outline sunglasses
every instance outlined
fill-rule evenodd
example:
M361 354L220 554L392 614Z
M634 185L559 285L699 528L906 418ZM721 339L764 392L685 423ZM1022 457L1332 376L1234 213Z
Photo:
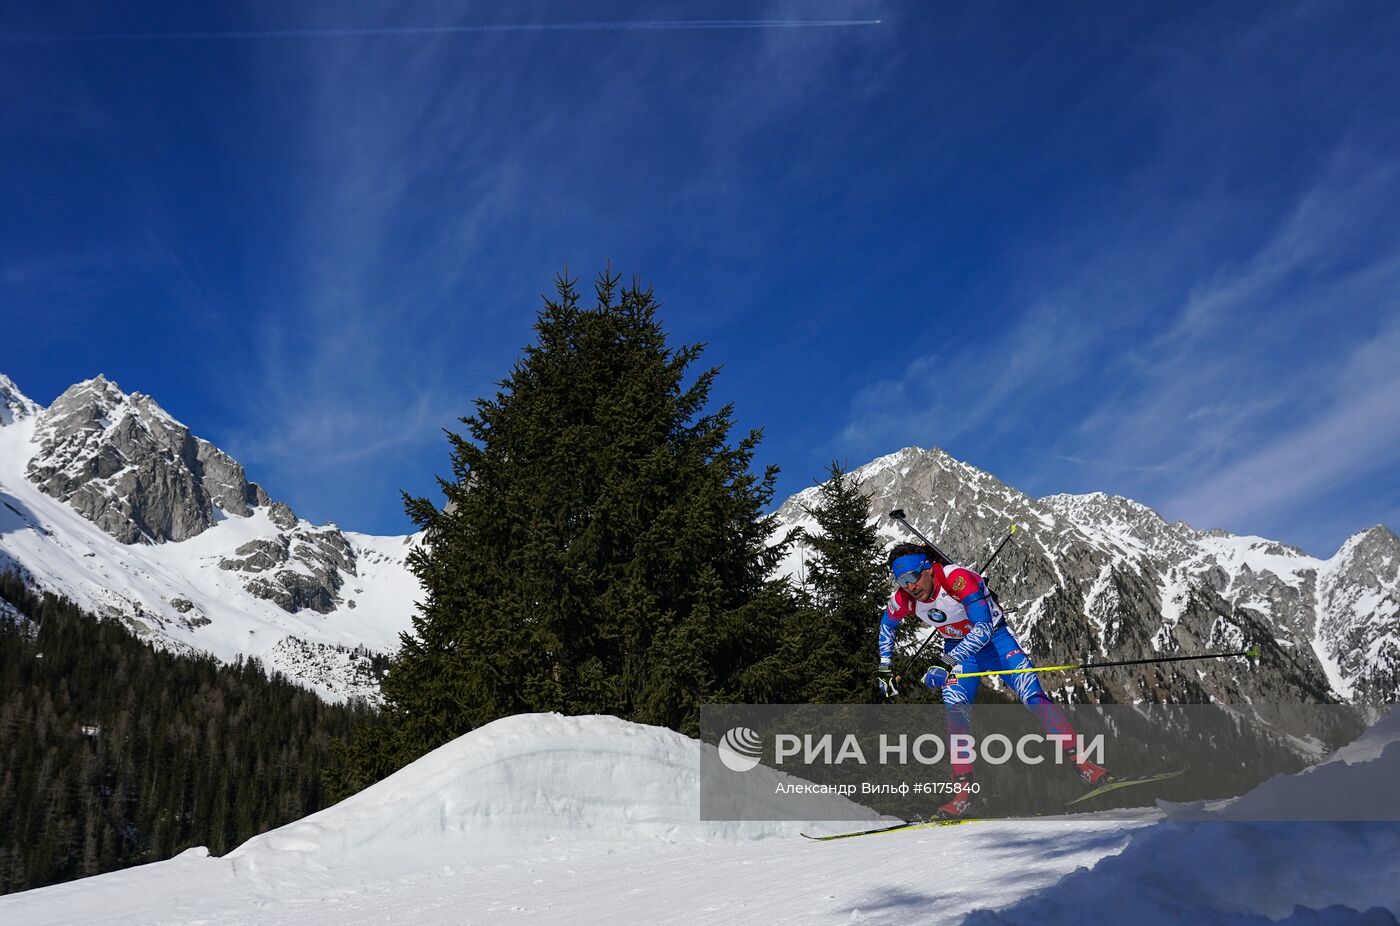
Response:
M900 557L891 564L891 571L895 578L896 583L902 588L916 583L924 571L932 567L928 558L917 553Z
M899 576L895 578L896 584L902 587L906 587L916 584L919 580L924 570L922 569L916 569Z

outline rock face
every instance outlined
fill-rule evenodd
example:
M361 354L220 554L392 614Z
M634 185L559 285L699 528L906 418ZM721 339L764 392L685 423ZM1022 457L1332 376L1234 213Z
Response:
M1257 669L1237 658L1046 676L1044 682L1073 700L1097 702L1166 701L1307 702L1400 698L1400 541L1383 526L1355 535L1331 560L1320 560L1277 542L1170 523L1137 501L1101 494L1032 498L939 450L908 449L879 459L855 471L876 515L901 506L911 522L960 562L980 566L1013 523L1022 527L988 573L1003 604L1017 609L1009 618L1020 639L1040 661L1109 660L1239 650L1258 643L1263 654ZM776 513L781 528L812 524L804 509L815 502L815 488L790 498ZM896 522L882 516L879 527L890 542L914 539Z
M1356 701L1400 701L1400 538L1381 524L1350 538L1320 572L1318 580L1319 617L1317 634L1320 645L1333 655L1338 674Z
M235 557L220 560L220 568L249 574L243 585L255 596L272 601L291 614L306 608L325 614L336 608L344 574L356 575L355 555L349 542L337 528L324 528L301 528L280 534L273 539L256 539L236 548Z
M138 393L127 394L102 375L69 388L45 410L28 403L11 414L37 414L34 442L39 446L27 465L26 476L43 492L65 503L123 544L155 544L188 540L213 527L221 517L248 518L260 507L279 531L275 536L250 541L219 562L220 568L240 573L245 588L257 597L272 601L290 614L306 609L325 614L337 608L344 574L356 574L355 556L348 540L337 528L303 526L288 504L272 501L260 486L248 480L242 466L218 447L194 435L148 396ZM0 403L4 399L7 380L0 384Z
M11 425L17 420L32 417L38 413L39 406L23 394L8 376L0 373L0 427Z
M151 397L136 393L128 396L103 376L68 388L50 407L40 412L35 439L40 448L28 464L28 478L48 495L65 502L122 543L181 541L203 532L217 522L216 508L228 515L247 517L253 507L271 503L261 488L247 481L242 466L212 444L192 436L190 430L167 414Z
M154 645L180 653L205 653L225 662L253 659L333 700L351 697L378 700L377 678L410 622L421 587L406 563L420 535L385 537L343 532L334 525L312 526L249 480L240 464L213 444L195 436L147 395L127 394L103 376L75 385L46 408L28 399L11 380L0 373L0 570L19 572L33 587L65 596L98 617L121 622ZM26 619L0 610L0 621Z

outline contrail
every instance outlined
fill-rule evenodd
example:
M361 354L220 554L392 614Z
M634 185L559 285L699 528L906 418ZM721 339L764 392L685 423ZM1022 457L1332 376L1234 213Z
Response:
M421 36L521 32L735 30L861 27L879 25L883 22L878 20L679 20L657 21L591 21L560 23L522 23L410 27L330 28L259 30L18 34L0 35L0 41L13 43L130 42L186 40L275 39L328 38L396 36Z

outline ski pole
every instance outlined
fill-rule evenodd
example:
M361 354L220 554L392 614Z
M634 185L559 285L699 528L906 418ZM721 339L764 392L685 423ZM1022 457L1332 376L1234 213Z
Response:
M918 657L932 640L939 637L936 631L930 633L924 641L906 661L902 669L895 677L896 681L902 681L904 675L918 658Z
M951 563L953 559L950 557L909 522L903 509L897 508L890 511L889 517L899 522L925 544L938 554L945 561ZM985 576L985 572L1000 553L1002 549L1018 529L1018 525L1012 524L1007 534L989 557L976 571Z
M1093 669L1124 666L1244 656L1255 659L1260 658L1260 651L1257 645L1245 651L1159 658L1088 663L961 673L957 673L956 678L993 676L1039 672L1061 671L1079 669Z

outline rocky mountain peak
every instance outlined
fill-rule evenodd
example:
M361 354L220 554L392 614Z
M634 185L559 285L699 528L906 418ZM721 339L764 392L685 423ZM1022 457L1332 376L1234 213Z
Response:
M213 445L196 437L148 395L124 393L116 383L102 375L73 385L37 415L34 442L38 449L27 465L27 478L44 492L67 503L122 543L181 541L193 537L214 525L220 514L247 517L255 506L271 504L264 490L247 480L241 466Z
M1044 497L1040 502L1087 533L1095 540L1118 553L1169 559L1188 555L1193 544L1201 538L1201 533L1183 522L1168 522L1153 509L1132 499L1100 492L1079 495L1061 494Z
M149 395L126 391L102 374L69 387L47 409L27 400L8 378L0 377L0 409L8 409L9 420L33 417L33 433L26 446L28 451L10 465L41 493L66 504L120 543L129 545L177 543L204 534L226 518L250 518L260 512L267 522L236 533L238 544L216 560L219 570L234 574L247 592L293 614L306 609L325 614L339 608L346 577L358 577L357 556L348 538L333 524L317 528L300 520L287 504L273 501L259 485L249 481L242 466L215 445L196 436ZM188 622L194 606L185 596L176 609Z
M1263 664L1253 669L1240 659L1097 672L1075 682L1068 696L1076 700L1273 701L1400 696L1400 542L1384 526L1361 533L1326 563L1283 543L1169 522L1140 502L1100 492L1033 498L938 449L907 448L854 470L887 542L911 539L901 524L882 516L893 507L903 508L910 521L961 563L978 566L1014 524L1021 527L988 573L1023 644L1040 659L1135 659L1154 652L1173 655L1240 649L1257 642L1264 651ZM804 509L815 501L813 488L794 496L778 509L779 535L808 519ZM799 547L785 562L799 580L804 553ZM1068 684L1063 676L1048 676L1042 681L1052 689Z
M1378 525L1350 537L1334 557L1326 562L1318 581L1317 637L1328 645L1349 695L1359 700L1392 701L1400 697L1400 539L1384 525Z
M16 421L32 417L38 413L39 406L22 393L13 381L6 375L0 373L0 427L12 424Z
M903 507L909 520L931 535L955 559L972 563L982 554L987 536L1006 530L1010 524L1027 519L1041 520L1050 516L1046 509L1033 499L984 472L951 456L943 449L911 447L876 459L852 472L871 499L872 512L883 514L894 507ZM779 522L794 522L804 516L803 508L815 502L815 489L807 489L791 498L776 512ZM884 524L890 534L908 540L891 521Z
M1400 570L1400 538L1382 523L1349 537L1332 560L1341 568L1363 567L1371 569L1378 580L1394 582Z

